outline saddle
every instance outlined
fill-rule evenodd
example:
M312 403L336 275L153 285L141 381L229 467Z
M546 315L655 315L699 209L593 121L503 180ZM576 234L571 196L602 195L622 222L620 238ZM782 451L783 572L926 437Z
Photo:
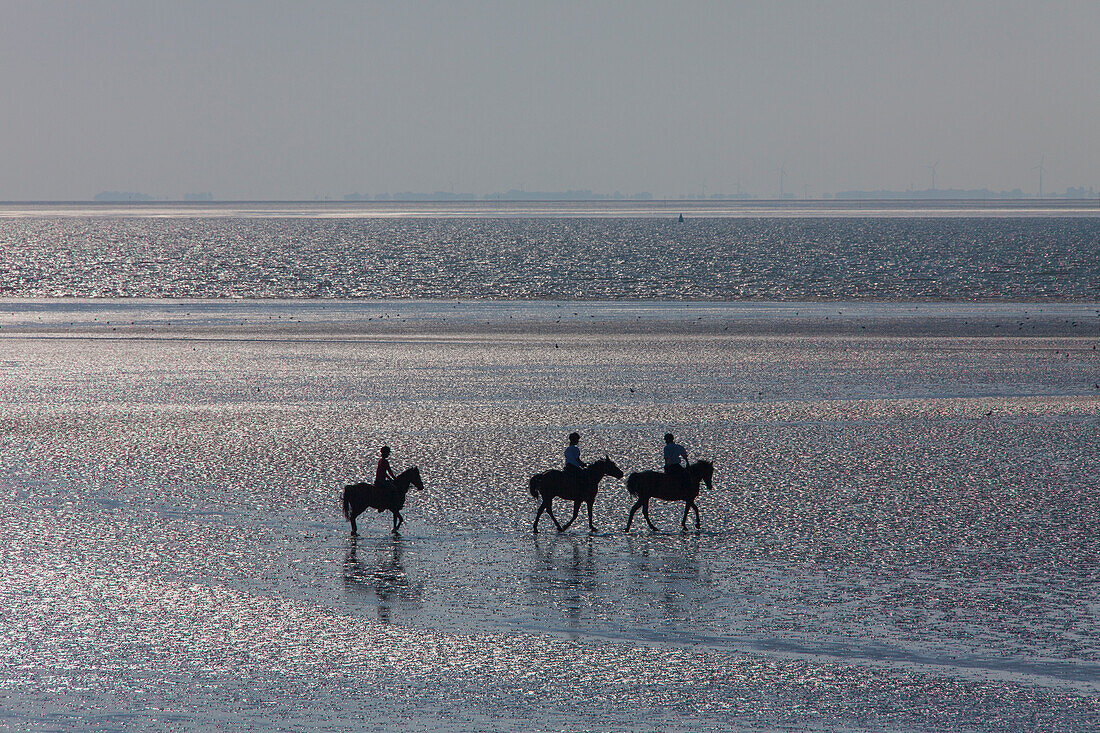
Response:
M678 465L676 466L666 466L664 473L664 479L669 488L680 489L686 491L690 489L691 478L687 470Z

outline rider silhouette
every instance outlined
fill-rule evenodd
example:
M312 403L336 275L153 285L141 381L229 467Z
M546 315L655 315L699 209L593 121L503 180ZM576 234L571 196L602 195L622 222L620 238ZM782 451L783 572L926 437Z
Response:
M380 450L381 457L377 465L374 485L378 488L388 487L392 487L396 476L392 470L388 460L391 450L388 446L382 446Z
M569 442L569 446L564 450L565 461L564 472L567 478L574 483L579 483L581 476L581 471L586 465L580 458L580 451L579 447L580 435L574 431L568 436Z
M673 482L686 483L688 479L685 466L689 461L687 453L683 447L674 441L674 435L667 432L664 437L666 443L663 450L664 460L664 470L669 480Z

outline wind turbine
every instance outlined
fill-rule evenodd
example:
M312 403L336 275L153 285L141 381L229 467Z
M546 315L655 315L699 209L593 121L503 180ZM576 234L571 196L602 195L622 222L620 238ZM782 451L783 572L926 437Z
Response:
M1038 191L1038 198L1043 199L1043 191L1042 176L1045 169L1043 164L1045 160L1045 154L1043 154L1039 165L1032 168L1032 170L1038 170L1038 182L1039 186Z
M938 166L938 159L935 164L929 165L924 166L929 169L931 174L931 191L935 192L936 189L935 182L936 167Z

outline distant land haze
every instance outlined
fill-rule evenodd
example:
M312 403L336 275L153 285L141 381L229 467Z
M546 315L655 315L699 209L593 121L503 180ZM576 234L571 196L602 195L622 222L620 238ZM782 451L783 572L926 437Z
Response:
M815 196L788 193L780 196L743 193L682 194L665 200L701 201L850 200L912 200L916 201L949 200L1013 201L1062 199L1071 200L1088 200L1100 197L1093 186L1071 186L1060 192L1048 192L1042 197L1026 193L1018 188L1012 190L970 189L876 190L849 190ZM627 194L617 191L606 193L586 189L557 191L531 191L512 189L508 191L483 194L444 191L422 192L409 191L370 193L347 193L340 196L322 196L304 200L362 202L535 201L541 202L598 201L648 202L661 199L646 191ZM250 199L215 197L211 192L187 193L179 198L154 196L144 192L122 191L101 191L92 197L92 201L110 203L168 201L198 202L237 201Z

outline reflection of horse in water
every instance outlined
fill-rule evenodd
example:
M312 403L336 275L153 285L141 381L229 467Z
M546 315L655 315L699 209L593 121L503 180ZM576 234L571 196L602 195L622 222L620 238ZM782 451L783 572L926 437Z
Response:
M404 520L400 513L405 504L405 498L410 486L415 486L419 491L424 489L418 467L413 466L398 475L394 481L376 485L365 482L344 486L342 502L344 516L351 524L352 535L357 534L356 517L369 507L381 512L389 510L393 513L393 531L396 532Z
M375 547L376 553L374 568L370 570L358 556L359 538L352 536L344 562L344 584L350 590L372 593L377 597L379 618L384 623L390 622L393 609L403 604L419 607L423 596L423 582L411 582L403 563L404 542L399 535L390 540L380 540Z
M608 456L582 469L575 471L552 470L537 474L531 477L529 484L531 495L536 498L542 498L534 524L534 531L537 532L538 523L544 511L549 515L559 532L568 528L578 515L581 503L587 503L589 524L592 531L596 530L593 520L593 503L601 480L606 476L622 479L623 473ZM552 513L552 500L556 497L574 501L574 511L572 517L563 527Z
M685 529L689 511L694 509L696 529L700 526L699 510L694 501L698 495L701 481L705 483L708 491L712 490L713 464L701 459L679 472L671 474L655 471L647 471L632 473L627 480L627 488L630 494L639 497L630 511L625 531L629 531L634 514L640 507L646 521L653 530L657 529L650 519L648 512L649 500L654 498L666 501L685 501L685 506L681 528Z
M539 601L544 613L556 613L559 609L563 611L570 628L579 628L585 610L593 599L607 592L600 574L603 565L596 562L593 536L566 535L555 534L549 541L541 540L536 533L534 540L535 562L528 576L529 590Z

